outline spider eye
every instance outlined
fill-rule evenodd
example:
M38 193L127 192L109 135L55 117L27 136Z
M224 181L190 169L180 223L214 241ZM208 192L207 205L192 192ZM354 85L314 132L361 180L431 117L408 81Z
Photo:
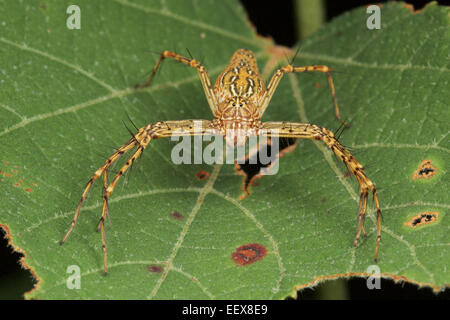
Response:
M231 105L236 106L236 103L235 102Z
M244 106L242 105L244 104L240 103L240 107Z

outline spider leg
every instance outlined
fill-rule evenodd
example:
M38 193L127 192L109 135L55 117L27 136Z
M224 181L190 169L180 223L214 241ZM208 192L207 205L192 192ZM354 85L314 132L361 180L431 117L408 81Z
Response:
M317 140L322 140L344 163L348 169L356 178L360 187L360 198L358 210L358 228L353 243L355 247L362 232L365 237L364 222L367 210L369 190L372 193L373 199L377 213L377 233L376 246L374 260L377 261L381 236L381 212L378 198L375 186L372 182L366 175L363 167L356 159L336 138L330 130L315 125L299 123L283 122L264 122L259 132L260 135L273 136Z
M335 110L335 114L338 121L342 123L344 126L349 127L348 123L341 119L338 106L335 92L335 88L331 74L332 69L328 66L322 65L305 66L297 67L290 64L277 70L273 75L267 87L267 89L263 96L260 98L260 102L261 108L260 114L263 114L267 107L280 81L284 74L290 73L311 72L321 72L326 74L328 81Z
M176 136L188 136L210 134L216 134L216 132L212 127L212 122L204 120L183 120L179 121L169 121L150 124L138 130L134 137L121 147L108 158L103 166L98 169L89 181L78 204L75 214L68 231L61 241L63 245L74 228L77 220L80 214L81 206L93 184L96 179L103 175L103 199L102 214L99 222L97 226L97 231L101 230L102 240L102 248L104 255L104 272L107 276L107 254L105 226L104 222L109 213L109 208L108 201L118 181L139 157L147 146L151 140L165 137ZM137 145L137 148L132 155L116 174L112 182L108 184L108 168L119 159L122 154L135 148Z
M197 69L207 100L214 115L218 104L211 83L209 76L205 67L198 61L194 59L190 59L180 55L174 52L168 51L163 51L160 56L150 75L144 84L137 84L134 88L144 88L149 86L156 73L157 69L161 66L162 62L167 58L175 59L175 60L193 68Z
M108 207L106 207L105 213L102 212L102 215L97 226L97 232L99 232L101 227L101 225L108 216L109 218L109 214ZM108 170L106 169L103 174L104 179L103 180L103 197L104 197L108 183Z
M74 228L78 218L80 214L81 207L84 201L87 197L90 190L94 182L115 162L121 157L121 155L135 147L139 143L133 138L132 138L120 148L116 150L94 174L88 182L85 188L79 201L73 218L69 229L63 238L60 242L61 245L65 243L66 240Z

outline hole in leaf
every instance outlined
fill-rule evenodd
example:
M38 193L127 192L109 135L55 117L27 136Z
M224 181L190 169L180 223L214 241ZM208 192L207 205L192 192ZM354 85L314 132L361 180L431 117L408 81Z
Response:
M240 198L241 200L247 197L250 193L250 186L255 186L253 187L260 185L254 180L261 178L269 169L277 161L287 153L295 149L296 145L296 139L290 138L280 138L279 143L279 152L275 157L275 161L267 164L262 164L260 160L259 151L258 149L254 150L250 150L248 154L245 157L245 163L235 163L235 171L240 175L244 175L242 186L244 192ZM272 151L270 147L270 138L267 141L267 154L271 154ZM255 164L251 164L249 159L253 159L256 155L257 163Z
M422 212L417 215L411 218L409 221L405 222L405 225L412 228L416 228L416 227L433 223L437 221L439 217L439 216L438 212Z
M437 172L437 168L433 166L431 160L425 160L420 163L420 164L418 168L414 173L412 177L413 180L422 179L428 179L434 176Z

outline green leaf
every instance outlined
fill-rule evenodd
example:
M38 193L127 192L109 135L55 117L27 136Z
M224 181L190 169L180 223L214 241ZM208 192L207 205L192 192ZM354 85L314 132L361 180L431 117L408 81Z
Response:
M67 230L86 182L109 155L130 137L124 123L134 131L127 115L139 127L156 121L190 119L212 119L196 70L173 61L165 62L150 89L134 90L134 84L143 82L159 57L156 53L168 49L187 55L185 47L206 65L213 82L236 49L246 47L257 53L261 71L277 59L285 63L284 55L275 57L272 43L255 35L238 1L115 1L77 1L81 11L81 30L69 30L66 26L68 1L2 1L0 8L0 172L1 203L0 222L8 231L12 245L25 253L24 264L32 270L40 283L26 298L57 299L87 298L134 299L272 299L295 295L295 290L332 278L367 275L373 262L375 239L374 209L370 209L365 225L369 237L360 240L356 249L351 244L357 227L356 216L359 198L358 183L345 176L344 166L320 142L298 141L295 149L280 160L278 175L262 177L244 200L240 200L243 177L236 174L233 165L174 165L169 158L175 142L165 139L151 141L137 167L117 185L110 202L110 218L106 223L109 276L103 276L103 257L100 234L95 231L102 207L102 181L95 183L75 229L63 247L58 244ZM383 214L382 236L378 266L383 277L407 281L439 290L449 283L448 200L447 164L449 149L448 134L449 68L449 9L432 4L420 12L413 12L403 4L397 3L382 5L380 30L367 30L365 8L356 9L334 20L304 42L294 64L298 65L325 64L332 68L342 118L352 123L340 139L366 168L367 176L376 184ZM310 122L334 130L340 126L333 113L326 77L322 74L285 75L262 120ZM232 258L233 252L244 244L264 245L268 255L253 263L238 267ZM438 221L414 228L403 225L417 214L427 211L438 212ZM429 179L412 180L413 173L425 159L431 160L437 173ZM80 289L69 289L66 282L76 284L67 269L75 264L81 271ZM205 181L195 178L200 169L211 174Z

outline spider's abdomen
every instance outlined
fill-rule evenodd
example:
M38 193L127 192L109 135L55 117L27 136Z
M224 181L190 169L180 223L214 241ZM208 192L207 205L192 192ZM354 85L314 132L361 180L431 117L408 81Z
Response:
M239 49L232 56L229 64L217 79L214 88L214 93L216 97L218 105L214 115L220 124L220 128L229 129L241 129L246 130L255 126L259 122L260 116L259 106L260 98L265 94L265 86L261 76L258 70L255 56L249 49Z
M217 79L214 88L214 92L219 103L222 102L228 98L239 96L247 99L256 104L265 91L265 86L261 76L258 70L255 56L249 49L239 49L232 56L229 64Z

